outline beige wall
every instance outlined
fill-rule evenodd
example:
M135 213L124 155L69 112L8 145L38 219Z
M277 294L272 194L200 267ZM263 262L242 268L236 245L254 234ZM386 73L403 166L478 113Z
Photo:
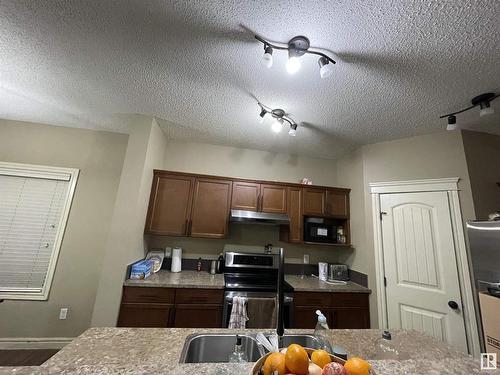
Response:
M297 183L304 177L308 177L317 185L336 185L336 162L331 160L295 156L291 155L239 148L206 144L170 141L165 156L164 169L168 170L215 175Z
M465 152L471 184L475 211L477 219L486 220L489 214L495 211L500 211L500 187L496 184L500 182L500 136L484 133L469 131L463 131L462 133Z
M115 326L117 319L121 297L122 286L125 276L125 271L128 264L144 257L145 253L145 246L143 237L144 227L154 168L162 168L165 155L166 138L154 119L150 117L138 115L132 126L113 214L111 221L111 228L106 242L104 260L102 266L97 294L92 319L91 326Z
M370 300L372 327L378 327L374 248L371 200L369 189L369 183L387 181L453 177L460 177L459 187L463 220L474 219L474 209L469 178L462 140L461 132L444 132L435 134L414 137L364 146L355 152L340 159L338 163L338 178L347 181L352 184L353 192L351 199L351 227L356 249L351 264L352 268L368 274L369 287L373 290ZM360 183L363 187L363 196L361 198ZM365 233L365 239L359 238Z
M124 158L128 136L121 134L52 126L14 121L0 120L0 161L78 168L80 172L70 213L48 301L5 301L0 304L0 337L74 337L89 327L105 245ZM60 307L69 307L68 320L59 320L58 316Z

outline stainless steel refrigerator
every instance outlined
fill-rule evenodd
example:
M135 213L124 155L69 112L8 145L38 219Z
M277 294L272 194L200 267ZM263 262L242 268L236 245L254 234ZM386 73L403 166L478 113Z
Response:
M479 301L479 293L498 298L500 302L500 221L471 221L467 223L467 227L469 242L471 276L473 280L474 295L477 321L480 328L480 338L482 351L485 351L485 343L483 327L484 313L482 317L481 307Z

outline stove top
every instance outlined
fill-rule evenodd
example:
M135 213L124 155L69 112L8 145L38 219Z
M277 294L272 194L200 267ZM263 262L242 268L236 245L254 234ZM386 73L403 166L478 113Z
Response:
M278 277L277 272L275 275L271 274L266 275L247 273L224 273L225 285L225 290L230 290L262 291L277 292L277 283ZM293 292L293 287L285 281L284 284L284 292Z
M259 291L277 292L278 274L278 256L273 254L239 253L241 252L227 252L225 255L225 290L232 290ZM284 292L293 292L293 287L285 281L284 286Z

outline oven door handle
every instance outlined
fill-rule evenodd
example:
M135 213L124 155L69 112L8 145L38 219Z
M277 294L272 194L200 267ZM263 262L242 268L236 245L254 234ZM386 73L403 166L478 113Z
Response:
M285 296L284 299L284 303L287 304L292 304L294 299L293 298L292 296ZM225 297L225 301L228 305L232 306L233 297L231 296L227 296ZM257 298L267 298L271 299L274 297L254 297ZM248 299L246 300L253 298L251 297L244 297Z

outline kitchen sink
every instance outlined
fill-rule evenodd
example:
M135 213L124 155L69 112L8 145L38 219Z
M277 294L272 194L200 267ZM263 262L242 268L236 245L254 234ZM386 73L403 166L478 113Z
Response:
M216 334L202 333L189 335L186 339L179 362L182 363L207 363L228 362L229 355L233 352L236 341L236 334ZM255 362L268 351L255 339L256 334L240 334L242 341L242 347L250 362ZM279 347L286 347L293 343L309 348L316 349L321 347L320 343L313 335L307 334L285 334L282 339Z
M194 334L187 337L183 348L179 362L182 363L207 363L228 362L229 355L233 352L236 341L236 334ZM242 344L242 349L246 354L250 362L255 362L266 353L262 347L252 335L241 334Z

